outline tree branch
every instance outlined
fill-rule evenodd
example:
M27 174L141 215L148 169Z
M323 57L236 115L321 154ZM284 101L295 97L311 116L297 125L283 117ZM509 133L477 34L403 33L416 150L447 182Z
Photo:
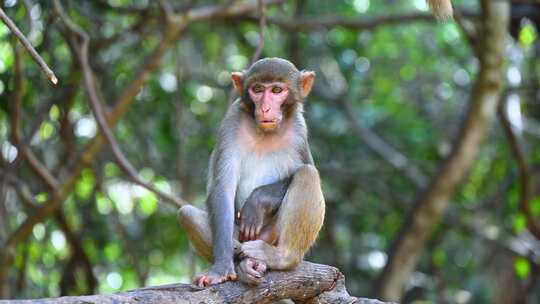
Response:
M266 10L265 5L262 0L258 0L258 4L259 24L259 39L257 48L252 57L251 62L252 64L259 59L262 53L264 47L265 39L264 33L266 29Z
M17 38L21 43L25 47L32 57L40 67L42 70L53 84L57 84L58 80L54 73L48 66L42 58L37 52L28 40L11 19L7 15L1 7L0 10L0 18Z
M22 137L21 121L22 111L22 103L25 92L25 85L24 78L22 74L22 68L21 51L19 46L15 44L14 51L14 74L15 82L14 95L12 101L11 117L12 137L15 145L21 153L23 157L28 163L31 169L39 176L49 189L53 189L57 188L58 184L57 180L52 175L48 169L43 165L28 146L27 146Z
M95 83L95 78L89 63L88 56L89 37L83 29L72 22L68 16L64 12L58 0L54 0L54 4L55 10L68 29L71 34L71 40L76 49L74 55L81 68L88 97L91 108L100 129L112 151L117 163L128 176L132 182L145 188L154 193L160 198L176 207L180 207L186 204L184 200L166 193L147 183L140 178L136 170L128 160L122 151L111 130L108 125L100 96L103 95L98 93L98 89ZM80 43L76 42L80 39Z
M341 16L328 16L304 17L293 19L282 17L267 16L267 23L281 28L288 31L313 31L322 30L335 27L341 27L353 30L371 30L383 25L401 24L421 21L426 22L436 22L435 18L430 13L406 13L408 14L383 16L375 17L365 17L354 19L348 19ZM235 19L256 22L260 20L255 16L241 16Z
M304 262L293 271L283 272L269 272L265 277L265 282L258 286L251 287L239 282L228 282L202 289L190 284L174 284L142 288L130 291L106 295L97 295L28 300L9 300L10 304L26 304L35 303L50 304L55 303L60 304L89 303L146 303L150 304L157 303L163 304L174 303L255 303L259 304L270 303L282 299L291 299L297 303L342 304L348 303L367 304L385 304L380 301L350 296L345 287L344 277L337 268L325 265Z
M528 230L533 234L536 239L540 240L540 224L535 217L532 212L530 204L531 194L531 172L524 149L520 143L520 139L513 129L508 117L507 108L507 96L502 96L498 111L498 116L504 130L510 146L512 154L518 166L519 172L520 182L519 186L520 190L519 204L520 210L526 217Z

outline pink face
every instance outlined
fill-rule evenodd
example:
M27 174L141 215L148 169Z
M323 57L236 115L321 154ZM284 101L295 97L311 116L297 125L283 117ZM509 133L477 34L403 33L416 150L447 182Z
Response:
M265 131L271 131L276 129L279 125L283 117L281 106L287 98L289 92L287 83L281 82L274 82L268 83L256 82L251 85L248 90L250 96L255 105L255 117L259 127Z

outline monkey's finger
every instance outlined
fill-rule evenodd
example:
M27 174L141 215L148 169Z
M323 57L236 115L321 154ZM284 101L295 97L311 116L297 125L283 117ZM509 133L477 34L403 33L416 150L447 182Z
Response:
M240 223L240 227L239 229L240 233L244 233L245 229L245 224L243 220L241 224Z
M250 267L246 267L245 270L246 274L250 275L251 276L256 278L260 278L262 277L262 273L258 272L256 269L256 267L258 266L254 265Z
M247 273L248 272L244 270L239 273L239 280L247 284L256 286L261 284L264 280L263 278L259 278L251 275Z
M251 225L249 225L251 224L247 225L245 235L246 233L246 240L248 241L252 240L251 231Z
M256 229L256 225L254 224L252 224L250 230L251 236L251 240L256 240L257 238Z
M249 240L248 235L248 226L244 223L242 223L240 230L240 235L242 239L241 241L243 242Z
M205 287L204 283L205 279L205 277L203 276L201 277L200 277L196 280L195 284L199 287Z
M255 231L256 237L258 239L259 239L262 228L262 224L258 224Z

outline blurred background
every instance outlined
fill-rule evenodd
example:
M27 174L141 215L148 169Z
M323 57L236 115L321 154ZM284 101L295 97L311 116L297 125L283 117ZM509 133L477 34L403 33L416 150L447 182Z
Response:
M325 224L316 245L305 259L338 267L345 275L348 289L352 295L400 299L405 303L540 303L540 43L538 37L540 6L539 1L454 1L456 21L436 22L424 0L399 1L395 0L173 1L123 0L66 1L3 0L2 10L14 21L58 77L60 83L54 86L2 22L0 33L0 298L29 298L113 292L158 284L186 282L209 265L196 257L176 219L176 210L184 201L204 207L207 160L216 140L215 131L232 98L230 72L247 68L255 57L282 57L317 73L315 89L304 107L313 155L322 177L327 206ZM102 139L95 112L108 118L119 153L112 154L111 141ZM91 94L102 108L92 112Z

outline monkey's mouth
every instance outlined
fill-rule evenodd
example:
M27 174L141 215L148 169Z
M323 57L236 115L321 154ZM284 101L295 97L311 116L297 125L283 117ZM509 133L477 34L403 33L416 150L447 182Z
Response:
M273 130L277 128L279 124L279 120L277 119L264 119L266 120L262 120L259 122L259 126L262 130L266 131L270 131Z

